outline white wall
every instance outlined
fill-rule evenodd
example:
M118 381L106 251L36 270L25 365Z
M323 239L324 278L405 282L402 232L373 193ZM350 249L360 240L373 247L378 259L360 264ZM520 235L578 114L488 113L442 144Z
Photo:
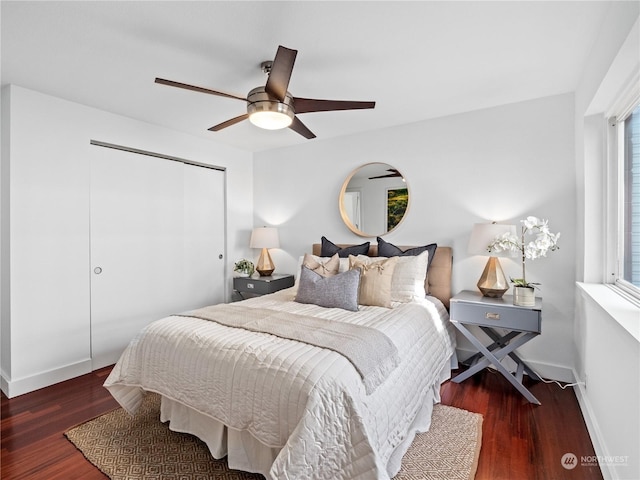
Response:
M3 107L8 104L8 119L3 117L3 126L9 125L8 139L3 131L3 172L10 167L10 191L3 189L2 205L9 208L9 215L2 218L3 240L9 239L10 254L2 259L3 272L10 268L10 293L3 287L2 310L2 371L3 389L10 397L90 371L89 238L89 159L95 146L89 144L91 139L160 153L226 168L227 194L227 272L229 277L227 297L231 296L230 280L234 259L246 255L247 250L244 236L253 226L251 185L253 176L251 154L215 144L204 139L183 134L52 97L13 85L3 89Z
M324 235L335 243L362 243L363 239L352 234L341 221L338 206L338 195L344 179L356 167L367 162L385 162L397 168L406 176L412 203L404 222L384 239L398 245L423 245L432 242L452 246L454 251L453 290L474 289L486 261L485 257L469 257L467 245L473 223L491 220L517 222L529 214L548 218L553 232L561 231L560 250L527 265L528 280L541 283L544 302L543 334L519 350L543 375L570 380L573 366L573 320L575 268L575 184L573 138L573 96L568 94L473 112L330 140L312 140L308 144L255 154L254 173L261 181L254 184L255 224L279 225L281 249L272 253L278 271L294 273L297 259ZM508 258L502 262L507 275L518 276L519 265Z
M625 317L637 330L640 319L640 309L615 294L601 283L610 281L606 266L608 248L606 239L607 227L607 130L606 111L614 106L623 90L636 80L632 79L640 69L640 29L638 17L640 8L639 2L626 2L622 12L616 8L603 21L603 26L576 93L575 126L578 240L576 247L577 265L576 280L587 283L577 286L575 330L575 377L587 385L579 385L576 391L597 455L602 456L601 468L605 479L640 479L640 390L640 336L623 327ZM612 457L627 457L623 462L612 461Z
M9 120L10 102L8 91L3 89L0 102L0 130L1 134L0 151L0 267L0 379L2 368L10 369L11 362L10 349L10 311L9 307L10 283L8 262L9 258L9 231L8 227L9 211L9 162L4 160L9 158L10 146L10 124Z
M640 374L637 369L640 364L640 309L629 304L621 303L619 295L603 284L581 284L578 289L576 315L576 322L580 324L582 333L578 350L581 364L577 374L584 383L576 391L597 455L602 457L601 466L605 479L621 479L636 480L640 477Z

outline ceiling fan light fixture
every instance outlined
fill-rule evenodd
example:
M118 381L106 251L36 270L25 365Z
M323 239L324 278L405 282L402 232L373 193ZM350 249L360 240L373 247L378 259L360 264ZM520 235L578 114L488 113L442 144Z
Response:
M250 114L249 119L251 123L261 128L269 130L276 130L286 128L290 126L293 120L293 118L283 112L266 110L259 111L256 111Z
M251 123L263 129L274 130L286 128L292 124L295 114L292 105L292 97L288 92L283 103L271 97L265 92L264 87L259 87L252 90L247 97L248 102L247 111Z

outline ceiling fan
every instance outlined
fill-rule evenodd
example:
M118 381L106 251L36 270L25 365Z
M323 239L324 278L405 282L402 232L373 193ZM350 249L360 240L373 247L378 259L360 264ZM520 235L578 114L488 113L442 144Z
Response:
M252 89L245 98L240 96L160 78L154 79L156 83L219 96L245 101L247 105L247 113L210 127L209 131L218 131L247 119L259 127L266 129L280 129L288 127L308 139L317 137L298 119L297 114L325 111L364 109L370 109L375 107L375 102L328 100L324 100L294 97L287 90L297 53L297 50L279 46L274 60L262 62L261 67L268 76L266 85Z
M386 170L386 171L390 172L389 174L376 176L370 177L367 178L369 179L375 179L391 177L402 177L402 175L397 169L391 168Z

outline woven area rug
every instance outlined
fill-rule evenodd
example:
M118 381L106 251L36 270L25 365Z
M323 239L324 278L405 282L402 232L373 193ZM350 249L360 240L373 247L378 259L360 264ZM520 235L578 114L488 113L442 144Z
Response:
M121 408L115 410L67 431L65 435L84 455L95 466L113 480L186 480L264 480L263 476L228 469L225 459L217 460L212 458L205 444L195 437L187 434L173 432L159 420L159 395L148 394L136 416L132 418ZM466 480L474 478L481 444L482 415L447 406L435 405L430 431L418 435L403 459L401 471L393 480Z

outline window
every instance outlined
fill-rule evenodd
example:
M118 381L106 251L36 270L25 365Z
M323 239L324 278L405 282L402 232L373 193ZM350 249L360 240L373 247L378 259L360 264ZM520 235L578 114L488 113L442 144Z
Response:
M610 258L608 269L613 282L620 292L630 297L636 303L640 304L640 97L636 94L627 97L627 99L610 119L611 130L610 143L610 183L611 193L609 197L610 206L609 211L611 232L609 232Z
M633 285L640 288L640 105L638 105L624 121L623 148L623 190L622 194L623 200L623 207L622 222L623 226L622 255L622 265L621 278Z

